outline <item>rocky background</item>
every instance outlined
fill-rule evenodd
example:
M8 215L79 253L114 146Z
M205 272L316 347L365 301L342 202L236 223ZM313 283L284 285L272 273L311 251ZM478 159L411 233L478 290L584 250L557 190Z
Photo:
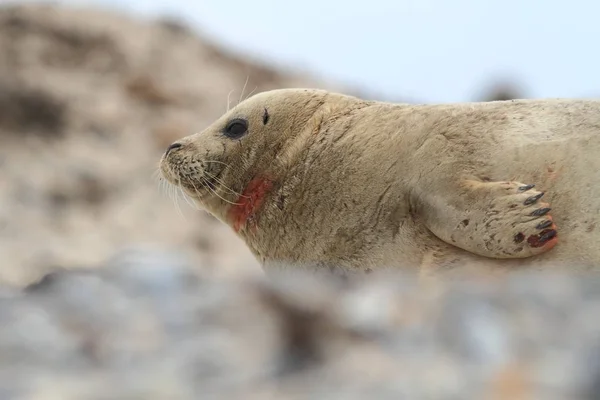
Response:
M221 275L242 270L258 271L256 262L239 239L230 230L205 213L192 208L178 192L160 187L156 175L160 154L176 139L203 129L226 110L229 98L232 105L253 92L291 86L321 86L307 78L277 71L228 54L173 20L143 21L100 10L39 5L0 6L0 205L0 280L18 283L36 280L44 269L50 267L76 268L99 264L122 246L143 245L181 251L196 264Z
M474 280L418 289L412 276L373 277L359 284L299 275L267 280L245 246L227 227L186 203L181 195L159 187L156 172L161 153L173 140L202 129L234 103L254 92L282 87L307 86L354 92L296 73L279 71L229 53L174 20L144 21L96 9L74 9L45 5L0 6L0 351L0 399L323 399L600 399L600 285L594 280L560 276L519 275L493 282ZM523 97L515 87L499 84L485 100Z
M0 292L0 399L120 400L270 399L495 400L591 400L600 398L600 281L561 276L518 275L501 282L468 280L424 291L411 276L381 276L358 282L343 282L299 274L291 277L231 279L203 278L172 254L149 250L120 252L99 269L52 273L23 292L6 289Z

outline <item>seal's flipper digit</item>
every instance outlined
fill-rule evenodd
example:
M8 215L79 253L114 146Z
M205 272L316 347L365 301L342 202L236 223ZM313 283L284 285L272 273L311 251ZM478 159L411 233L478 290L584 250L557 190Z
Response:
M423 204L419 213L428 228L439 238L450 244L479 255L492 258L525 258L546 252L557 244L557 228L552 219L550 205L541 200L546 193L534 189L536 185L510 181L498 182L481 182L469 180L459 182L460 189L444 193L440 200L439 194L432 200L423 195L420 200Z

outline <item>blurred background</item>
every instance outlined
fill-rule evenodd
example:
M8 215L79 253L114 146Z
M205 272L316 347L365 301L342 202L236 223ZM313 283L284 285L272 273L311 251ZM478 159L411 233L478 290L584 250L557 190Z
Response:
M600 57L598 53L600 2L577 0L566 2L547 0L372 0L368 2L332 0L289 2L271 0L189 1L116 0L35 2L0 0L0 281L21 284L32 281L49 268L92 268L126 247L177 250L206 273L222 275L261 271L249 252L229 228L188 204L173 190L160 190L156 176L158 161L165 148L176 139L201 130L226 110L229 93L233 102L252 93L282 87L318 87L379 100L410 102L449 102L550 97L597 97L600 93Z

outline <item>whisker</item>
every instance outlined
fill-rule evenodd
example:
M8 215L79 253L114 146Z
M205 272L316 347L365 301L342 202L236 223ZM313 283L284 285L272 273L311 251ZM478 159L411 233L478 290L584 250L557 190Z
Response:
M230 165L226 163L220 161L214 160L203 160L203 162L214 163L216 163L224 165L227 167L230 167Z
M228 94L227 99L227 112L229 112L230 108L230 98L231 94L235 91L234 90L233 88Z
M167 185L166 188L166 193L169 199L172 203L174 203L173 192L173 185Z
M194 204L192 200L190 200L189 196L185 193L183 189L180 186L180 192L182 196L186 202L189 206L195 209L199 209L198 208L197 204Z
M207 171L205 171L206 174L217 183L221 186L219 187L222 188L229 192L229 193L234 195L238 197L250 198L251 197L242 194L229 187L221 180L216 176L215 176Z
M196 186L192 183L191 184L192 186L197 195L200 196L200 192ZM206 185L202 180L198 182L206 189L208 189L207 185Z
M173 174L172 169L171 172L172 174L177 176L178 181L178 185L170 185L173 189L172 193L172 197L179 215L183 218L185 218L182 211L178 201L178 197L179 197L178 193L178 189L180 189L181 185L181 179L179 175L177 174Z
M169 195L169 191L172 185L172 184L165 180L165 181L162 182L162 194L172 200Z
M164 182L166 182L162 179L159 179L157 184L159 193L162 195L164 194L165 185Z
M175 186L165 179L163 181L163 186L165 194L167 195L172 202L175 202L175 200L173 196L175 190Z
M209 176L209 177L213 179L229 192L239 197L249 198L251 197L241 194L243 193L238 192L225 184L220 178L207 171L204 172ZM205 162L209 163L213 163L220 164L225 166L225 168L229 168L231 166L228 164L220 161L214 160L205 160Z
M210 191L212 191L209 184L204 181L204 179L202 179L198 182L202 185L202 187ZM197 187L192 183L191 184L195 192L199 195L200 195L200 193Z
M249 94L246 98L247 99L251 97L253 93L257 90L258 86L256 86Z
M163 193L163 188L165 179L164 178L161 173L160 168L161 167L157 167L155 171L151 174L152 178L155 182L158 188L158 192L162 194Z
M181 207L179 203L179 194L177 190L177 187L175 187L174 190L174 196L176 208L180 217L184 218L183 211L182 213Z
M163 193L169 198L171 202L175 203L174 194L175 189L176 191L176 186L168 181L164 181L163 188Z
M165 193L168 198L172 204L173 202L174 204L174 200L172 194L173 189L173 185L172 184L169 184L165 185Z
M206 184L205 187L207 187L211 192L222 200L232 205L241 205L242 203L231 202L220 195L219 194L219 193L212 188L208 182L206 182L206 178L205 177L201 177L201 181L202 181Z
M240 97L238 101L238 104L241 103L245 89L248 83L249 79L249 75L247 75L247 78L243 87L241 93Z

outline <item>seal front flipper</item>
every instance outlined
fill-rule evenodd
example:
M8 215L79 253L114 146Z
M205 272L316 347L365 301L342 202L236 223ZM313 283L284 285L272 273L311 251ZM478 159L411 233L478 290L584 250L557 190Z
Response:
M484 182L473 180L462 180L454 183L445 181L437 190L429 192L419 191L413 199L417 214L431 232L443 241L478 255L493 258L525 258L546 252L557 244L557 229L550 214L550 205L542 200L544 193L536 190L534 185L511 181L495 182Z

